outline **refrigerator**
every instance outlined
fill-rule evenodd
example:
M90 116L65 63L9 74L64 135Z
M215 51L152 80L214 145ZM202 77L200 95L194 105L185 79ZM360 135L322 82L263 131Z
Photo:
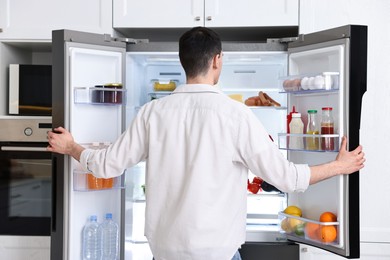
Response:
M295 163L320 164L336 158L342 135L348 136L348 149L352 150L359 145L359 133L362 96L366 90L367 43L367 26L348 25L332 29L291 38L279 39L270 39L265 42L223 42L223 67L218 85L224 93L242 102L263 92L279 103L279 106L250 106L251 110L263 123L269 134L285 157ZM86 147L95 148L104 147L115 141L129 124L141 106L150 101L170 94L173 88L185 83L185 75L178 59L178 42L150 42L146 39L115 38L110 36L67 30L53 31L53 127L64 126L72 133L76 141ZM305 193L284 193L277 190L269 191L261 190L256 195L248 191L247 243L279 243L308 244L348 258L358 258L360 253L359 220L359 172L349 175L335 177L309 187ZM108 186L92 186L90 173L83 171L78 162L68 156L53 153L53 196L51 234L51 259L81 259L82 241L82 229L90 215L98 215L98 222L102 222L104 214L110 212L120 227L120 242L119 259L152 259L143 233L145 201L145 163L141 162L110 181ZM293 137L305 143L309 135L287 133L287 117L294 107L302 115L303 123L307 125L307 110L316 109L320 113L322 107L333 107L334 135L316 135L319 141L323 138L332 138L335 146L333 150L308 150L303 146L298 149L289 146ZM330 223L337 229L337 238L329 243L309 238L305 231L301 234L291 230L285 231L281 225L284 219L294 219L306 226L309 222L322 226L328 225L318 221L320 214L326 211L335 212L338 220ZM321 76L324 83L318 88L298 86L286 87L283 83ZM288 205L296 205L303 211L302 217L287 215L283 212ZM251 181L254 176L249 172L247 178ZM243 251L243 259L247 259Z

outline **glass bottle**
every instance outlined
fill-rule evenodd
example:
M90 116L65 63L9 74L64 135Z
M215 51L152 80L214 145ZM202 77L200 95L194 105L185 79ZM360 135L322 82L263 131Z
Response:
M321 135L325 135L321 137L321 149L324 150L333 151L335 147L334 142L334 137L330 137L326 136L327 135L333 135L334 133L334 121L332 111L332 107L323 107L322 109L321 130Z
M317 118L317 110L308 110L308 118L306 130L306 134L309 135L313 135L313 136L307 136L306 139L306 149L309 150L319 150L319 140L318 136L314 136L319 135L319 130Z
M289 126L290 128L290 133L293 135L290 135L289 148L292 149L303 149L303 137L301 136L296 136L293 134L303 134L304 125L301 118L301 113L293 113L292 115L292 119Z

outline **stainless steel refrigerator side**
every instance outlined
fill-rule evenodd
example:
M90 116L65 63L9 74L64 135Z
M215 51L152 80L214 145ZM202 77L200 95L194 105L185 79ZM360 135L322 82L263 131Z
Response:
M65 156L59 154L53 153L52 156L53 169L52 184L52 211L51 236L50 259L66 259L64 247L65 248L64 232L66 229L64 215L64 200L67 195L65 194L66 190L64 186L64 166L67 165ZM64 125L65 117L65 113L64 106L65 102L64 98L65 80L64 68L65 64L64 57L65 49L65 40L63 31L53 31L52 34L52 83L53 88L52 93L52 101L53 105L52 116L52 120L53 128Z
M367 26L351 25L341 27L307 35L301 36L301 41L289 44L289 48L293 48L297 51L311 49L318 47L330 46L338 44L343 44L346 50L344 60L345 65L344 78L345 93L343 97L344 110L347 116L345 121L343 122L345 131L344 133L348 138L348 150L354 150L359 144L360 140L359 136L361 111L361 104L363 95L366 90L367 64ZM345 226L344 230L346 238L346 243L343 248L337 248L330 246L321 246L321 248L348 258L360 258L360 253L359 188L359 171L345 177L344 187L347 193L344 196L344 203L346 207L344 211L345 217ZM304 239L295 239L290 237L288 238L298 242L317 246Z

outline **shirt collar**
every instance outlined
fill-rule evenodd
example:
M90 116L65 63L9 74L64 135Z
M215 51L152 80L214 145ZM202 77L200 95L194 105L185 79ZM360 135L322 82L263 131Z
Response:
M215 85L203 84L185 84L178 86L173 92L173 94L182 93L205 93L205 92L222 94L223 93L219 87Z

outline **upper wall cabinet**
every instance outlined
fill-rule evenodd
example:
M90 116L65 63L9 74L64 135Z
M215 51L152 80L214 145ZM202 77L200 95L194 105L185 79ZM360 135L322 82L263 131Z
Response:
M112 33L112 0L85 0L81 1L75 0L60 1L46 0L25 1L5 0L0 0L0 39L51 39L52 30L63 29L68 29L100 33Z
M169 0L161 1L149 0L113 0L113 28L182 28L198 26L217 27L257 27L262 26L266 27L279 26L298 26L299 0L273 0L271 1L261 0Z

